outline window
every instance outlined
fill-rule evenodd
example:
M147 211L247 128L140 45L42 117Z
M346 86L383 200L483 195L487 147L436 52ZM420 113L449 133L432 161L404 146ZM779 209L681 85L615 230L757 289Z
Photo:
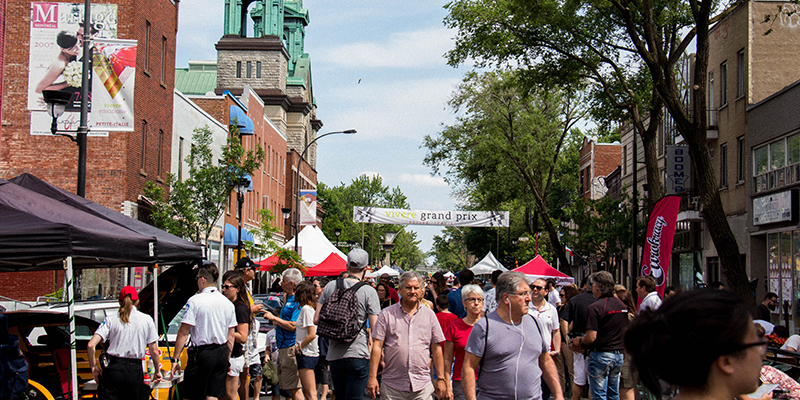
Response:
M161 179L162 173L162 168L163 138L164 134L163 130L159 129L158 139L157 146L157 177Z
M727 62L723 62L720 66L720 107L727 105Z
M167 64L166 59L166 55L167 41L166 37L162 36L161 45L161 60L160 79L160 83L164 83L166 81L165 77L166 73L166 66Z
M714 90L715 86L714 75L713 71L709 72L708 87L708 92L707 107L709 111L713 111L715 108L715 99L714 95L715 91ZM715 126L715 112L709 112L709 117L707 122L709 126Z
M628 146L626 145L624 146L623 147L623 175L627 175L628 171Z
M143 119L142 124L142 130L141 147L140 156L141 160L140 165L140 172L144 174L145 173L145 169L146 161L145 163L146 153L146 148L147 140L146 142L147 134L147 121Z
M178 181L182 182L183 180L183 153L184 139L183 137L179 137L178 159Z
M759 175L765 173L769 171L769 146L765 145L755 149L753 156L754 161L753 165L754 169L754 175Z
M719 257L708 257L707 260L706 283L710 284L714 282L721 281L720 264Z
M788 165L797 164L795 163L800 163L800 133L791 136L787 139L788 145Z
M745 178L745 141L744 136L740 136L737 140L737 183L744 182Z
M247 61L246 66L246 76L247 78L251 78L252 61Z
M581 170L579 173L579 180L581 191L583 194L585 185L584 184L584 170Z
M242 66L242 65L241 61L237 61L236 64L236 78L241 78Z
M260 79L261 77L261 63L262 62L258 61L256 63L256 78Z
M728 186L728 182L727 147L727 143L725 143L720 146L720 188L725 188Z
M146 73L149 69L149 48L150 36L151 24L148 20L145 23L145 34L143 50L144 56L144 70Z
M737 51L738 76L737 97L741 97L745 95L746 73L746 69L744 49L743 49L738 52Z
M786 164L786 148L784 140L780 140L771 144L770 145L770 169L773 170L784 167Z

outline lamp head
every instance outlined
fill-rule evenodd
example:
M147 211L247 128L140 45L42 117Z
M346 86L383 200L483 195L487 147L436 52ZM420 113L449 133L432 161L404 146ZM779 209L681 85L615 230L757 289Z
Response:
M291 215L292 208L282 208L281 210L284 219L288 219Z
M56 90L43 90L42 95L44 100L47 105L47 113L53 118L57 119L63 114L67 105L70 101L73 94Z

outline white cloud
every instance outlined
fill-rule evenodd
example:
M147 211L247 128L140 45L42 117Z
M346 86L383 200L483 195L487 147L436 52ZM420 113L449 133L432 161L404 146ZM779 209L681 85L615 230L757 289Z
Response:
M418 30L392 33L383 37L381 41L345 43L318 50L314 56L316 61L349 68L423 68L438 65L444 54L455 46L452 38L456 33L443 27L437 27ZM438 61L432 63L432 59Z
M437 177L426 174L413 174L403 173L398 176L398 180L403 183L407 183L420 186L435 187L444 187L448 186L444 179L441 177Z

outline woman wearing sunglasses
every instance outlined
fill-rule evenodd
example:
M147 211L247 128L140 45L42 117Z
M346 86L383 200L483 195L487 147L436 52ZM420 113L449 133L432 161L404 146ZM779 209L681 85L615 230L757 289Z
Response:
M236 400L238 395L239 381L239 375L243 372L245 360L243 344L247 342L250 327L253 319L250 309L245 284L240 271L233 270L225 273L223 277L222 294L232 302L234 303L237 325L234 331L234 343L230 358L230 368L226 381L226 392L228 400Z

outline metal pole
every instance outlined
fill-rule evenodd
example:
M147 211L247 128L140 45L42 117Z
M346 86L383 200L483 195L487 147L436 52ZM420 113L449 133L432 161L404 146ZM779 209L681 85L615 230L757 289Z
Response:
M242 208L244 199L244 195L237 191L238 214L239 218L238 234L237 251L237 255L235 258L237 262L241 258L242 244L242 221L243 217L242 212Z
M300 168L302 161L311 145L323 137L335 134L355 134L357 130L351 129L351 130L331 132L319 136L307 144L301 154L296 166L295 191L296 196L295 207L295 239L294 248L295 252L299 252L299 233L300 211Z
M91 32L91 5L90 0L85 0L84 5L83 36L82 84L81 91L81 108L79 126L77 133L76 139L79 150L78 161L77 194L82 197L85 197L86 166L87 153L88 113L89 84L90 81L89 76L90 71L89 64L92 53L90 46Z
M631 243L632 254L630 262L630 271L633 272L632 278L639 275L635 271L639 269L638 257L637 232L638 206L638 176L637 172L638 168L638 159L636 137L637 133L635 123L633 126L633 138L632 151L633 155L632 159L633 169L633 188L632 203L633 207L632 230L632 245Z
M66 268L66 272L65 276L67 284L68 314L69 328L69 337L71 389L71 396L72 400L77 400L78 398L76 347L76 341L75 330L76 332L74 313L74 289L73 268L72 257L70 256L65 259ZM90 354L89 357L94 357L94 354Z

